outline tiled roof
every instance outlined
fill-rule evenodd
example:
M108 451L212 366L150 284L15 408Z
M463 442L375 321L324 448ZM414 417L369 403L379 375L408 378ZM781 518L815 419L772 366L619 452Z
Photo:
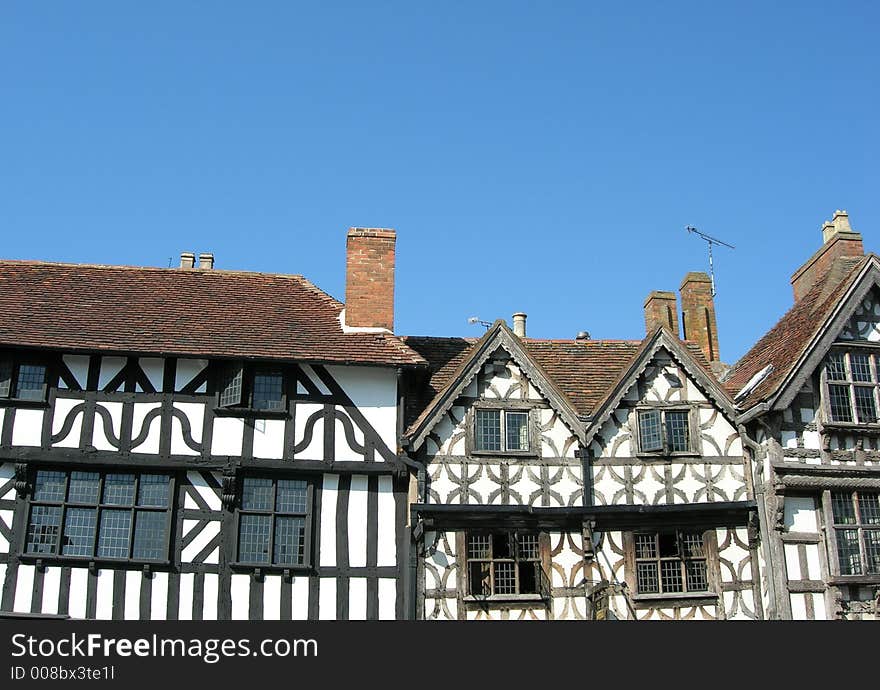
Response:
M739 409L745 410L770 397L788 376L795 364L813 340L836 305L867 261L869 257L841 257L836 259L832 267L734 366L725 378L724 387L733 397L746 386L754 376L770 365L772 370L747 396L736 402Z
M0 261L0 345L90 351L113 351L207 357L271 359L398 366L425 364L420 356L391 334L344 333L338 318L343 305L300 276L217 270L173 269L67 264L21 261Z
M526 338L521 341L528 352L571 403L578 415L589 416L593 413L634 358L643 341L633 340L549 340ZM451 381L459 368L470 357L477 340L472 338L446 338L405 336L403 341L429 362L428 374L423 384L409 391L407 397L407 426L411 423ZM698 346L692 343L686 343L689 351L710 376L712 375Z

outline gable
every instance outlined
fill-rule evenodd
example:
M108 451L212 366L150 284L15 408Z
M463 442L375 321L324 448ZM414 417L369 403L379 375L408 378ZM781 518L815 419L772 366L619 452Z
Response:
M836 339L846 341L857 341L880 342L880 289L875 285L860 302L839 333Z
M497 321L473 347L446 384L408 429L404 438L413 450L419 449L433 429L455 405L476 399L515 400L535 400L539 398L564 421L571 434L582 438L582 427L571 403L524 347L521 340L501 321Z

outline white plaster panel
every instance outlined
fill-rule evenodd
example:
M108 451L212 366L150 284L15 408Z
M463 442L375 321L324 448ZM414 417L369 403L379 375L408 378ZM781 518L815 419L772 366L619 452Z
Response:
M102 417L96 414L93 433L92 445L98 450L114 451L118 449L109 441L108 432L118 438L121 430L121 424L123 407L123 403L119 402L105 402L103 403L97 403L95 407L103 407L108 411L110 419L110 429L105 428L105 422Z
M809 496L804 497L790 496L786 496L784 500L784 526L787 532L803 532L814 533L818 532L818 524L816 512L816 506L814 498Z
M291 616L292 620L308 620L309 592L309 576L301 575L293 577L291 588L291 611Z
M798 550L797 544L784 544L784 551L788 580L791 581L806 579L806 574L801 573Z
M378 567L389 566L397 565L396 548L397 525L396 516L396 509L391 476L383 476L378 478L378 499L377 504L378 516L377 563Z
M11 529L13 525L13 520L14 510L0 510L0 523ZM9 553L9 541L0 533L0 553Z
M378 589L379 607L378 616L379 620L396 620L396 607L397 585L396 580L392 578L378 578Z
M61 432L65 421L72 409L84 401L68 398L56 398L52 412L53 416L51 432L53 436ZM64 438L54 443L53 446L58 447L78 447L80 442L81 429L83 416L82 411L75 413L74 421L68 433Z
M193 620L193 606L195 577L195 573L180 573L179 579L178 620Z
M0 488L15 477L14 463L12 463L0 463ZM0 499L15 499L15 491L14 486L11 485L4 493L0 494Z
M115 376L120 373L128 360L123 357L113 357L110 356L101 358L99 378L98 389L103 390Z
M397 375L395 369L380 367L354 367L328 366L327 370L356 406L391 451L396 453L397 443ZM382 458L377 455L377 461Z
M807 571L805 579L818 580L822 579L820 568L820 561L819 548L817 544L806 544L805 549Z
M205 405L201 403L174 403L174 407L185 415L190 425L190 433L193 439L197 443L201 443L204 423Z
M163 392L164 366L164 360L160 358L143 357L139 359L139 365L152 386L156 392ZM136 392L144 392L139 383L136 386Z
M259 419L254 422L253 454L254 458L279 459L283 458L285 421L276 419Z
M344 423L338 417L343 416L349 419L351 424L355 445L363 448L364 442L364 435L362 431L341 406L335 406L337 417L334 421L334 459L338 461L365 461L364 455L351 447L346 437ZM377 453L376 459L380 459Z
M181 553L181 562L192 562L195 558L220 532L221 524L219 520L211 520L206 525L188 545ZM196 520L184 520L183 529L184 537L200 523Z
M16 410L13 427L12 446L41 446L42 442L42 426L45 410L21 409Z
M323 409L323 405L312 403L297 403L295 407L294 432L294 446L298 445L304 440L307 421L314 413L320 413ZM323 429L324 423L322 418L318 417L312 431L311 441L308 446L296 453L295 458L315 460L324 460L324 452Z
M133 452L153 454L158 454L160 449L161 420L158 415L150 422L147 435L142 443L131 448ZM136 403L133 405L132 422L132 433L133 437L138 437L144 429L145 421L147 414L153 410L161 408L161 403Z
M250 591L250 576L246 574L232 574L230 583L232 607L231 618L234 620L249 620Z
M62 360L68 368L78 384L79 388L85 389L88 381L89 357L84 355L63 355ZM67 388L63 381L59 380L59 388Z
M211 449L211 455L241 456L242 451L244 420L240 418L226 417L218 417L214 419L213 428L213 435Z
M34 579L35 573L35 566L23 564L19 564L16 580L16 586L13 607L13 612L24 613L30 613Z
M806 449L819 450L821 446L820 437L818 431L805 430L802 435L804 446Z
M71 571L69 592L68 611L71 618L78 619L86 619L87 594L88 588L88 570L85 568L72 568Z
M187 474L187 480L195 489L211 510L221 510L221 498L211 487L204 478L200 472L190 470ZM192 509L199 509L199 505L191 498L187 495L185 498L185 508ZM219 476L217 478L219 483Z
M320 565L326 567L335 567L337 562L336 549L336 523L337 501L339 476L331 474L324 474L321 499L320 534ZM322 592L324 590L322 578Z
M823 595L816 593L812 593L807 596L811 596L813 601L814 617L815 620L827 620L825 604Z
M319 581L319 620L337 620L337 606L336 597L337 583L335 578L329 577L322 577Z
M196 359L178 359L176 367L175 378L175 391L181 390L208 366L208 360ZM196 392L201 393L206 392L206 382L198 387Z
M95 617L98 620L112 620L112 615L114 580L114 571L109 569L99 569L97 572L97 579ZM119 571L122 576L123 571Z
M367 578L355 578L349 579L349 620L366 620L367 616Z
M368 515L367 507L368 495L368 477L364 475L352 475L349 494L348 514L349 562L352 567L366 567L367 551L367 531L371 516Z
M171 437L170 452L174 455L181 455L198 456L201 452L192 448L185 442L183 431L183 427L181 421L175 417L171 418Z
M674 503L693 502L697 502L695 498L698 491L706 485L693 474L694 466L685 466L685 475L681 481L675 484L675 488L683 492L687 500L683 500L677 493L674 498ZM677 477L676 466L673 464L673 477ZM705 494L699 502L706 502ZM698 469L702 471L703 467Z
M204 580L203 615L203 620L217 620L217 616L219 581L219 576L216 574L206 573Z
M264 580L263 595L263 620L281 620L281 600L282 578L277 576L266 576Z
M806 594L791 593L790 596L792 615L793 620L807 620L806 603Z
M59 609L60 587L62 568L58 567L47 567L44 574L42 598L40 608L40 612L44 614L53 615L58 614Z
M126 577L125 586L125 599L123 616L125 620L140 620L140 591L143 575L141 571L130 570L125 572Z

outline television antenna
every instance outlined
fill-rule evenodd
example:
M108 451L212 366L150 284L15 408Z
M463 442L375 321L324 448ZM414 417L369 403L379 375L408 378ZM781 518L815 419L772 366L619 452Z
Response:
M468 324L474 325L475 324L479 324L483 326L488 330L492 325L490 322L483 320L476 316L472 316L467 319Z
M712 297L716 297L714 269L713 252L713 244L717 244L735 250L734 246L716 238L710 236L700 231L695 227L688 225L686 229L688 233L695 234L700 238L707 242L708 246L708 253L710 273Z

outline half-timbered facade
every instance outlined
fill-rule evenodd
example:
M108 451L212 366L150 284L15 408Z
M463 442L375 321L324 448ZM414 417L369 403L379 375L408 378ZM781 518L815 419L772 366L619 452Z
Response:
M496 322L481 340L405 338L430 364L430 374L410 395L425 405L414 404L403 443L419 467L417 497L412 508L417 572L416 617L428 619L714 619L761 618L758 583L757 532L750 472L736 428L732 402L716 381L698 345L684 343L666 326L657 327L642 341L541 341L515 334L502 322Z
M744 443L754 459L757 495L761 517L763 557L768 564L763 591L768 619L880 619L880 430L877 398L880 331L880 259L874 254L864 255L861 235L851 229L846 212L840 211L823 228L824 245L792 277L796 302L788 313L735 366L724 383L736 398Z
M407 368L422 365L422 359L392 334L387 316L394 296L387 291L352 300L356 314L301 277L213 270L213 257L203 255L200 269L185 254L179 270L0 261L0 610L8 614L107 619L392 619L405 617L407 468L398 456L398 380ZM365 271L393 272L393 231L353 229L349 234L349 289L357 290Z

